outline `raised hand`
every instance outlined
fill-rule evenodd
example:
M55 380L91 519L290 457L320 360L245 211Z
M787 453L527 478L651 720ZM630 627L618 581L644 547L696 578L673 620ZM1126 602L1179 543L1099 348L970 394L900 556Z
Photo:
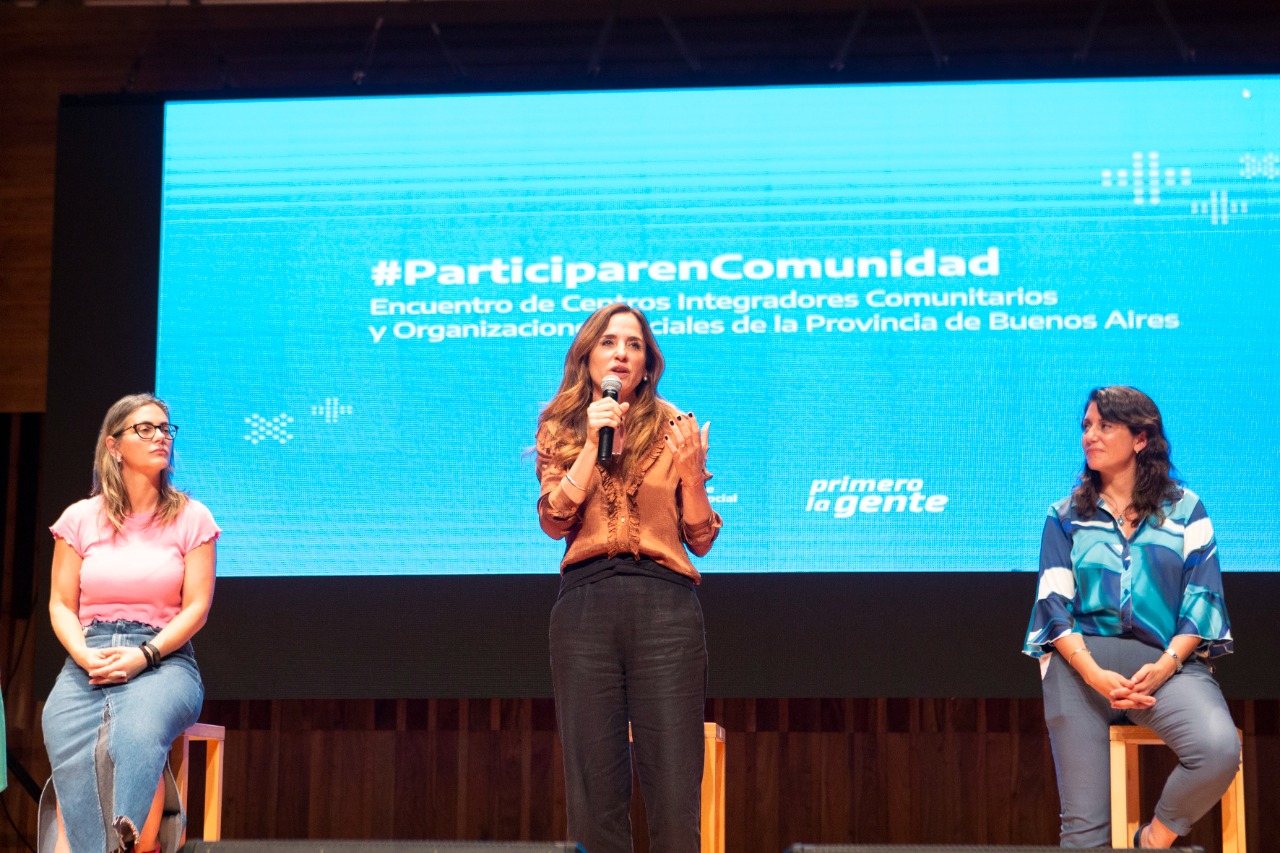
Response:
M673 456L673 464L683 483L700 485L704 482L706 457L709 449L709 422L700 427L693 413L687 413L670 420L668 430L664 435L664 439Z

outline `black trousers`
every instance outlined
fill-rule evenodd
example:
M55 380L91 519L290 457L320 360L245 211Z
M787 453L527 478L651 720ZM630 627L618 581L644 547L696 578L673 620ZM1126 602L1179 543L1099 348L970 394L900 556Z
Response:
M559 729L563 747L569 839L579 842L591 853L631 853L631 757L627 726L631 723L636 768L644 800L652 853L700 853L700 805L707 664L702 610L693 589L651 577L621 575L566 590L552 610L550 630L551 663Z

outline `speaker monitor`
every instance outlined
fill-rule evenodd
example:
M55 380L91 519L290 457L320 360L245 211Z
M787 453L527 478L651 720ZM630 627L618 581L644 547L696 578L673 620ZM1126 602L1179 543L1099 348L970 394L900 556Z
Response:
M330 840L231 840L218 842L188 841L178 853L586 853L585 849L573 842L493 842L471 841L388 841Z

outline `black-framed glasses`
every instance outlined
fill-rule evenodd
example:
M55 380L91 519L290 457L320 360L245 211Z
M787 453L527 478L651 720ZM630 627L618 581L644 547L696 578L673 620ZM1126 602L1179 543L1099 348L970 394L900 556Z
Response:
M148 441L153 440L157 432L162 433L168 440L174 440L179 429L177 425L169 423L153 424L149 422L142 422L128 426L116 433L116 438L129 430L133 430L141 440Z

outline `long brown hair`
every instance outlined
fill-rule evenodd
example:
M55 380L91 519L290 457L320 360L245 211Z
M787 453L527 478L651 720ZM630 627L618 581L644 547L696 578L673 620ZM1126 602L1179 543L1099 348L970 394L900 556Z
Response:
M1140 520L1154 516L1161 523L1165 518L1164 503L1177 501L1183 492L1171 460L1171 447L1163 429L1162 417L1154 401L1138 389L1125 386L1108 386L1092 389L1084 407L1087 412L1089 404L1095 404L1102 420L1125 426L1134 435L1145 434L1146 444L1136 455L1136 472L1131 508ZM1084 518L1090 518L1095 514L1101 486L1101 475L1089 468L1086 461L1083 467L1079 483L1072 493L1072 500L1077 513Z
M93 482L91 496L102 496L105 516L118 533L122 531L126 519L132 510L119 463L115 461L107 444L108 437L119 439L120 433L128 427L131 416L147 404L157 406L169 416L168 406L154 395L144 393L123 397L109 408L98 435L94 460ZM158 504L149 524L167 525L175 520L187 503L187 495L172 486L173 456L171 452L169 464L160 476Z
M539 416L539 427L548 429L559 446L555 460L567 469L581 451L586 439L586 411L593 399L594 389L588 366L590 355L615 315L625 312L632 314L638 321L645 346L645 377L637 388L627 415L627 438L620 469L625 472L636 459L651 449L654 442L661 439L663 423L675 415L675 409L658 395L657 388L665 362L647 319L641 311L619 302L599 308L583 323L566 354L563 377L558 391Z

